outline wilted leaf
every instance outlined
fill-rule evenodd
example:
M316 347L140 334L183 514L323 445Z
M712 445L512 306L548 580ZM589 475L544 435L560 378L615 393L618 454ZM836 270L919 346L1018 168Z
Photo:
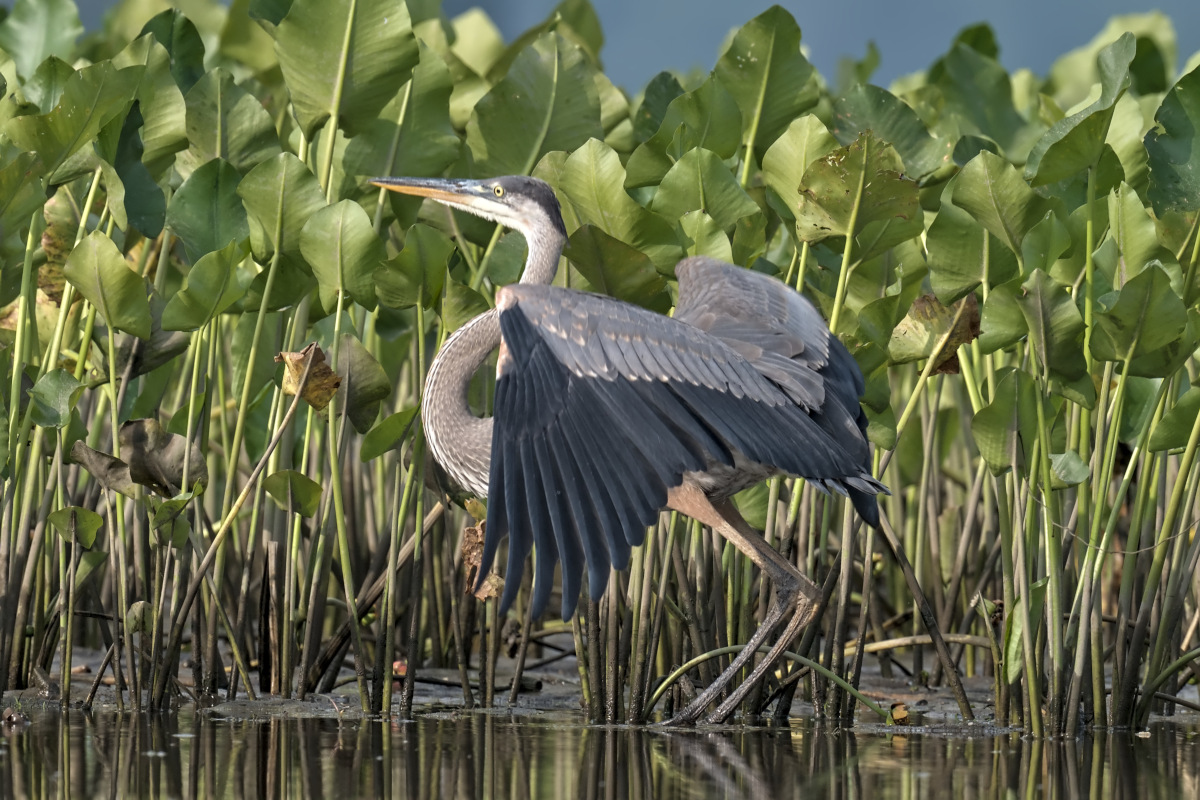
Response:
M123 461L88 447L81 441L76 441L70 452L71 460L83 466L92 477L106 489L120 493L132 498L136 495L135 486L131 478L128 465Z
M342 379L328 367L324 352L315 343L311 343L299 352L282 352L275 357L275 361L285 365L282 388L285 394L294 396L300 388L307 362L311 354L312 363L308 379L303 388L303 399L318 412L324 410L341 384Z
M958 373L957 352L959 347L972 341L979 336L980 320L978 304L974 294L969 294L951 307L945 306L932 295L924 295L916 299L905 318L894 328L888 347L889 357L893 363L906 363L933 357L936 363L935 372ZM945 337L945 344L934 352Z
M188 442L184 436L167 432L154 418L127 421L121 425L119 433L122 459L128 464L131 479L168 497L178 494L182 487L186 464L187 486L207 485L208 475L206 460L196 444Z

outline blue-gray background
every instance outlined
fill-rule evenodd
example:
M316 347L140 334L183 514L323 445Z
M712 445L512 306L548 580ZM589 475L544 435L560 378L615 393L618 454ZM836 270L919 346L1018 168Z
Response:
M886 86L897 76L926 68L936 56L945 51L955 33L971 23L986 21L995 29L1003 65L1010 71L1024 66L1044 75L1055 58L1088 42L1112 15L1160 9L1173 20L1179 40L1179 68L1200 46L1200 0L1162 0L1156 3L1140 3L1129 0L1001 0L989 3L964 0L830 0L780 3L797 18L810 59L827 80L836 78L839 57L864 57L868 40L876 42L882 62L871 82ZM659 70L711 69L729 32L770 6L769 0L740 3L727 0L593 0L607 40L601 55L609 78L634 94ZM548 16L558 0L444 0L444 9L452 16L474 5L484 7L508 40ZM93 30L114 0L76 0L86 29Z

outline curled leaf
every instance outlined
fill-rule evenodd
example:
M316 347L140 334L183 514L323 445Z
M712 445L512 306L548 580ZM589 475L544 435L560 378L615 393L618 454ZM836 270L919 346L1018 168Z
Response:
M283 388L285 394L293 396L302 391L302 398L317 411L324 410L340 386L342 378L330 369L324 353L316 343L311 343L300 352L280 352L274 360L285 365ZM301 383L310 353L312 361L307 382L301 388Z

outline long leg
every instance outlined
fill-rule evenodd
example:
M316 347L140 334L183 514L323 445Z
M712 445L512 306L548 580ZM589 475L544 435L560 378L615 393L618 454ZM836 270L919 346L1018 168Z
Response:
M754 562L772 583L772 598L765 617L756 631L727 669L709 686L671 720L672 724L692 724L732 681L789 613L791 617L784 634L750 675L706 721L722 722L733 712L754 685L774 663L797 632L810 622L820 596L818 587L765 542L761 534L747 524L728 500L713 504L697 487L686 484L671 491L668 502L671 507L709 525Z

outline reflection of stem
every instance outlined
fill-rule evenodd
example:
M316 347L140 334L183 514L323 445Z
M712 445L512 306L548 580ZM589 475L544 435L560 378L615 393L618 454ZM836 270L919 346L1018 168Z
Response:
M242 506L251 494L272 453L278 445L297 411L308 383L316 351L315 346L307 355L294 398L282 422L231 508L224 518L220 527L214 535L207 551L197 567L186 594L176 613L169 640L163 655L165 664L171 664L178 654L183 634L184 624L204 579L216 556L218 549L233 527L233 523ZM159 674L151 701L152 707L161 707L169 670L163 669Z

